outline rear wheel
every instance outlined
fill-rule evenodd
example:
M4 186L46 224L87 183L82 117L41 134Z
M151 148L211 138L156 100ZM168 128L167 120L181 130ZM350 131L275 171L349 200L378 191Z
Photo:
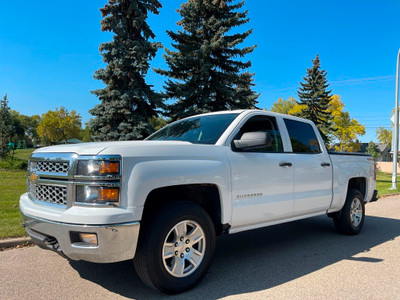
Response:
M185 291L193 287L200 281L207 271L211 261L215 247L215 231L213 223L209 215L200 205L190 202L177 202L162 208L149 220L145 224L139 240L139 244L137 250L134 260L135 268L140 278L148 285L162 292L173 294Z
M342 209L338 215L334 218L334 222L335 226L339 232L350 235L355 235L359 233L362 229L365 217L365 206L363 197L361 192L355 189L350 189L346 198L346 201Z

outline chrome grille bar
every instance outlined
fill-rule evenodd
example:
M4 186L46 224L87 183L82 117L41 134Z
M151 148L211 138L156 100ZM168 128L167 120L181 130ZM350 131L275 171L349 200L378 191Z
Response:
M62 205L66 206L67 204L67 187L65 186L47 185L39 184L35 184L30 182L29 185L29 192L34 198L34 199L38 201L50 203L58 205Z
M76 163L77 154L73 153L39 153L41 152L32 154L28 164L28 192L31 199L40 203L56 205L65 208L72 205L73 190L73 174Z

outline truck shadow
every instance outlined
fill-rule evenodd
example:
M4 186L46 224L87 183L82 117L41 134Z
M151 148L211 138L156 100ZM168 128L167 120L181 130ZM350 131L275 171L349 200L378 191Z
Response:
M212 299L269 289L306 275L342 260L355 260L372 264L379 263L382 259L367 257L352 257L358 254L367 253L371 248L400 236L400 220L378 217L367 216L362 233L357 236L346 236L338 234L335 230L331 219L323 216L231 235L218 238L214 260L208 273L200 284L194 289L185 293L175 296L174 299ZM97 264L79 261L69 261L70 265L79 272L81 277L96 283L115 294L135 299L170 298L145 286L136 275L131 261L109 264Z

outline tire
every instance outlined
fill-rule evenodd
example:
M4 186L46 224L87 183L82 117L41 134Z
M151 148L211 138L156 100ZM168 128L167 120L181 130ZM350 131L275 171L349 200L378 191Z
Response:
M363 226L365 217L365 206L363 197L360 191L351 188L348 192L345 203L342 209L338 215L333 219L336 229L341 233L349 235L354 235L358 234L361 230Z
M200 282L206 273L211 263L215 247L215 241L216 237L214 225L209 215L199 204L184 201L173 203L163 207L156 212L148 221L143 224L143 230L140 234L138 247L134 259L134 265L138 275L144 283L153 288L168 294L176 294L190 289Z

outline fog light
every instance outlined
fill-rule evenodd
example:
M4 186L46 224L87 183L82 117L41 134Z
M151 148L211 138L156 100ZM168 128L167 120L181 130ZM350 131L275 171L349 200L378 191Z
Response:
M79 233L79 238L80 242L87 244L89 244L91 246L96 246L98 245L97 234L93 233Z

